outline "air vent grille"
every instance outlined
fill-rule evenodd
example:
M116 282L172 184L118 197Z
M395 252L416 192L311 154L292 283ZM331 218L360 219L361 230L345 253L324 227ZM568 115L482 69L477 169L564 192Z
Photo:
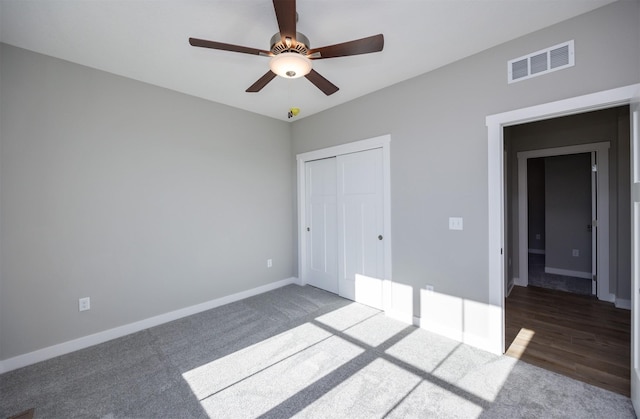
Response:
M542 54L535 55L529 58L530 64L530 73L535 74L546 71L548 70L547 59L547 52Z
M526 59L522 60L516 61L512 63L512 70L513 76L516 80L517 79L528 76L528 59Z
M555 49L550 50L550 68L554 69L560 67L566 66L570 64L570 50L568 44L563 46ZM571 55L573 55L572 52L571 50Z
M570 67L575 65L574 46L573 40L508 61L508 82L511 83L527 79L558 70Z

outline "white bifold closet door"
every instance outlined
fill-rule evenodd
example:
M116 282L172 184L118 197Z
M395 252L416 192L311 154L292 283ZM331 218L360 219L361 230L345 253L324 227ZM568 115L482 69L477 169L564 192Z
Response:
M342 155L332 158L308 162L306 166L307 220L307 283L338 294L346 298L382 309L384 268L384 222L383 211L384 207L382 149L373 149L366 151Z

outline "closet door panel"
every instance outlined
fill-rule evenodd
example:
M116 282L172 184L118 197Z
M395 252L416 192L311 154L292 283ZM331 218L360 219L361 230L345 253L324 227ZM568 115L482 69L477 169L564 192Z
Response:
M384 276L383 215L382 149L374 149L357 153L342 155L337 157L337 183L338 268L339 294L347 298L382 309L382 280Z

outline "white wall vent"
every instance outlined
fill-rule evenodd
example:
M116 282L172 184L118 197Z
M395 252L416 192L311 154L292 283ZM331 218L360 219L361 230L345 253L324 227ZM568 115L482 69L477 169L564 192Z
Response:
M527 79L565 68L571 67L575 65L574 47L574 41L573 40L508 61L508 83L511 83Z

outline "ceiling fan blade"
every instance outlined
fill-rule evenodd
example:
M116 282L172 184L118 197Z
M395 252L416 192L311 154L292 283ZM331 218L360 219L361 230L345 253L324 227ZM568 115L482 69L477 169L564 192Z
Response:
M322 76L319 73L312 69L305 77L328 96L338 91L339 88Z
M384 38L382 34L376 35L360 39L323 47L312 49L309 52L309 59L315 59L332 58L370 53L382 51L384 44ZM310 56L317 53L320 53L320 58L316 57Z
M297 19L296 12L296 0L273 0L274 7L281 37L284 43L286 38L290 38L293 42L296 38L296 23Z
M199 47L243 53L255 55L267 55L269 56L274 55L269 51L267 51L253 48L218 42L193 38L189 38L189 42L192 46Z
M276 77L276 74L270 70L266 73L251 86L245 91L253 93L258 92L263 88L272 80Z

